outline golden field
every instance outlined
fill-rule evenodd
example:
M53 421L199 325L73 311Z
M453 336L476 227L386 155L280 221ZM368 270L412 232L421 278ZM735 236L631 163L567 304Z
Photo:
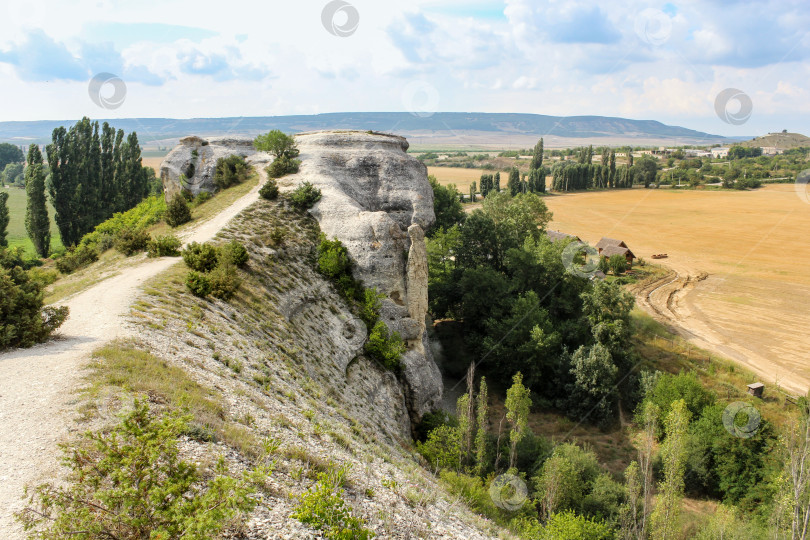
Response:
M671 276L651 297L669 323L697 345L737 361L755 372L766 382L777 382L792 393L805 392L810 384L810 332L810 255L807 232L810 228L810 206L797 196L793 184L769 185L751 192L648 190L641 189L550 195L544 199L555 216L549 228L573 234L592 244L605 236L624 240L636 256L650 261L653 253L667 253L669 258L657 261L677 273L677 279Z

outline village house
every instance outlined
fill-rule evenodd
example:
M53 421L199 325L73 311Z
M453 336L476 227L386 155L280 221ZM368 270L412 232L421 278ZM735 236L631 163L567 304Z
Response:
M718 147L711 149L712 157L716 159L724 158L728 158L729 148L727 147Z
M624 256L627 262L628 268L632 268L633 261L636 257L623 241L604 237L596 244L596 246L599 255L608 258L614 255L620 255Z

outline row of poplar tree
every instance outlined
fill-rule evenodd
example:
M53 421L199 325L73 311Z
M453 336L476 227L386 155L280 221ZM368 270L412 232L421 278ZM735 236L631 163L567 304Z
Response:
M116 130L106 122L100 125L86 117L70 128L58 127L53 131L51 144L46 147L47 166L38 146L33 144L29 147L25 177L28 200L26 227L38 254L45 258L48 254L50 243L50 227L45 198L46 178L50 173L47 189L55 212L55 220L65 247L76 245L82 237L115 213L125 211L137 205L149 192L149 176L142 164L141 151L135 131L126 136L123 130Z
M548 170L543 166L544 142L542 137L534 147L528 174L521 175L517 167L513 167L510 171L507 183L507 189L513 197L521 192L542 193L546 191L545 181ZM489 192L500 192L500 171L493 174L483 174L480 179L480 193L485 198ZM473 182L471 189L471 201L475 203L476 186Z
M552 189L556 191L567 191L584 190L592 188L631 188L634 180L633 163L631 154L629 165L616 168L616 154L614 150L603 149L601 156L601 164L592 164L594 154L592 146L580 148L577 154L577 161L563 161L556 164L552 170Z

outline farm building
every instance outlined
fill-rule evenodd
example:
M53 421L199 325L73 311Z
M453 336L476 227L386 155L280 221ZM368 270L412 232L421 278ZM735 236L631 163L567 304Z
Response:
M604 237L596 244L599 255L609 258L614 255L621 255L625 257L629 268L631 268L633 261L636 257L623 241Z
M551 241L553 242L570 238L577 241L581 241L579 237L577 236L557 231L547 230L546 234Z

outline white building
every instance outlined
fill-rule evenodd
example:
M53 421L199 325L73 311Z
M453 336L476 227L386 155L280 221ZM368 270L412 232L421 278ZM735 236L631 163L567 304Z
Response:
M716 159L721 158L728 158L729 148L727 147L718 147L716 148L712 148L711 151L712 157Z

